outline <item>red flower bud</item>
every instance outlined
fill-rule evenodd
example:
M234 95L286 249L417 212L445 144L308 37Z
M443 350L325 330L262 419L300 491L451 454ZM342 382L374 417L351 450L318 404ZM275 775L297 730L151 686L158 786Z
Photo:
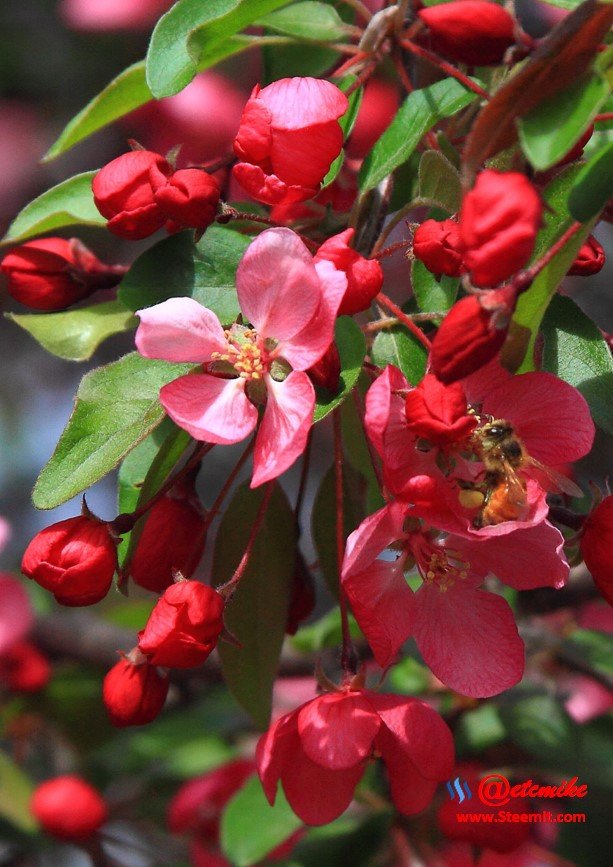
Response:
M574 146L556 165L558 167L562 166L579 159L583 155L583 151L585 146L591 138L594 132L594 125L591 124Z
M467 403L463 388L459 383L445 385L432 374L426 374L418 386L408 392L405 402L405 410L408 428L414 435L442 447L460 442L468 438L476 426L476 417L467 414Z
M223 628L222 616L224 608L224 599L217 591L199 582L181 580L166 589L154 608L144 629L139 634L139 648L149 659L152 664L172 668L188 668L202 664L214 648Z
M103 684L103 700L112 723L116 728L135 725L144 725L154 720L160 712L165 702L169 685L168 677L159 673L156 667L152 665L137 651L135 656L141 658L134 661L128 656L120 660L105 676Z
M160 594L174 582L174 572L180 572L183 577L190 578L198 565L204 551L206 527L201 509L195 497L178 498L174 494L165 496L156 502L150 511L129 567L129 574L138 585Z
M165 170L155 162L150 169L150 180L156 202L161 211L170 219L183 226L204 230L214 221L220 196L219 184L213 176L199 169L184 169L173 172Z
M472 295L463 298L454 305L444 319L433 340L430 357L430 369L440 381L447 384L452 383L470 374L488 362L497 354L505 340L513 308L511 303L490 309L476 296ZM491 292L485 295L500 294Z
M506 51L515 41L515 23L513 17L503 8L495 3L482 0L455 0L455 1L425 8L418 11L417 16L428 28L429 34L420 41L431 49L452 60L470 65L487 65L500 63Z
M95 176L92 185L95 204L102 215L108 220L107 228L119 237L135 240L147 237L163 227L167 218L158 205L150 182L150 170L155 167L166 174L172 174L172 169L168 162L160 155L146 150L136 150L124 154L115 159L102 168Z
M105 266L78 239L47 238L29 242L13 249L3 260L0 268L7 278L7 288L13 298L31 308L41 310L61 310L88 296L98 289L112 287L118 283L124 271L121 267Z
M613 606L613 571L611 555L613 548L613 495L603 499L588 516L584 523L580 544L581 553L596 585L609 604Z
M313 383L319 387L324 388L333 393L338 392L340 381L341 363L337 345L333 342L323 356L307 372Z
M442 274L452 277L458 277L463 271L463 260L459 225L453 220L449 219L439 222L432 219L428 219L418 227L414 235L413 252L416 258L423 262L427 269L437 275Z
M91 605L101 600L108 593L117 564L116 545L106 524L90 516L77 516L47 527L35 536L27 547L22 560L22 572L52 593L60 604L71 606Z
M474 285L482 287L497 286L522 268L528 261L533 251L536 237L542 219L542 202L536 190L524 175L513 172L503 173L488 169L481 172L473 189L464 197L460 215L460 233L464 251L464 263Z
M366 310L382 288L383 282L383 271L378 261L374 259L366 259L349 246L355 233L354 229L350 228L330 238L320 246L314 258L315 262L326 260L331 262L337 270L345 272L347 279L347 287L337 315L351 315Z
M51 667L47 658L31 643L24 641L13 645L8 652L0 657L0 682L4 682L9 690L16 692L33 693L42 690L50 680L51 674Z
M278 80L264 88L255 87L245 107L233 148L240 161L233 169L234 177L254 199L273 205L307 200L315 195L332 162L341 152L343 136L338 120L347 110L348 100L342 92L330 82L309 77L296 77Z
M85 840L96 832L107 819L108 813L106 803L97 791L87 782L75 775L66 775L45 782L39 785L33 795L30 806L31 811L47 833L64 840L76 841Z
M567 274L571 276L590 276L599 272L604 266L606 259L605 253L603 248L594 236L589 236L580 249L571 267Z

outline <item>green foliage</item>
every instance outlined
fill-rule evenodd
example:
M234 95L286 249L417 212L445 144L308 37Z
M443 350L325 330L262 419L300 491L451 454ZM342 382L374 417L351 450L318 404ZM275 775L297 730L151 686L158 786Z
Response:
M133 311L154 305L172 297L191 297L210 309L218 316L223 324L233 323L240 312L235 283L236 270L241 259L250 242L249 238L229 228L212 225L196 245L193 240L193 232L182 232L160 241L140 256L123 279L118 292L119 300Z
M569 211L575 220L585 222L597 216L609 200L613 183L613 142L610 142L607 146L593 156L578 174L568 200Z
M508 701L501 702L500 711L509 736L515 744L537 759L546 762L558 759L559 757L572 755L577 746L576 729L571 719L558 701L546 693L526 695L519 689L507 695Z
M317 396L314 417L315 422L320 421L345 400L356 383L360 373L366 350L365 338L357 323L350 317L343 316L337 319L335 330L335 340L337 345L341 363L340 383L338 392L334 395L324 389L317 389Z
M459 756L478 754L504 741L506 737L506 729L501 719L498 707L495 701L483 703L473 710L469 710L461 715L456 732L456 748Z
M71 225L106 226L106 220L99 213L94 203L91 186L96 170L74 176L53 187L26 205L12 223L3 239L3 243L16 243L38 235Z
M133 329L139 322L119 301L110 301L88 307L54 313L36 314L5 314L5 316L30 334L42 347L55 356L72 361L83 361L90 358L101 343L109 337Z
M38 824L30 812L29 804L34 788L33 784L26 775L5 752L0 751L0 817L8 820L19 829L27 833L33 833L37 830Z
M318 653L325 649L338 646L342 639L342 627L339 607L336 607L315 622L300 628L296 634L290 638L292 646L298 651L305 654ZM363 638L361 631L353 616L349 613L349 622L350 634L353 640L358 640Z
M414 296L420 310L424 312L445 312L450 309L456 298L459 286L459 279L442 275L439 281L426 267L420 260L414 259L411 265L411 282Z
M273 685L284 635L295 559L296 529L293 511L281 487L276 484L246 570L226 609L225 622L228 629L240 643L241 647L222 641L218 647L226 683L237 700L248 712L258 728L265 729L270 719ZM212 573L214 584L218 586L228 581L237 567L264 494L263 486L253 490L244 485L237 490L220 524L215 545Z
M257 26L263 26L276 32L292 36L298 39L324 41L341 41L346 35L345 25L334 7L315 0L304 0L270 13L256 22Z
M189 371L190 367L162 361L146 359L136 353L131 353L117 361L86 374L78 388L74 410L52 456L40 474L33 492L33 504L40 509L54 508L91 486L117 465L124 456L151 432L163 420L164 412L159 402L159 390L166 383Z
M418 197L431 205L442 209L451 215L459 211L462 198L462 189L459 173L447 157L438 151L428 150L421 155L418 174Z
M414 658L410 657L406 657L397 664L392 667L388 676L388 681L393 692L408 695L419 695L426 691L429 685L430 677L428 669Z
M392 364L399 368L406 377L410 384L415 385L419 383L424 376L427 360L427 352L424 346L402 326L394 326L378 333L371 350L371 355L374 363L383 368L388 364Z
M613 636L603 632L585 629L577 629L562 643L561 652L565 660L573 662L578 667L605 678L613 678Z

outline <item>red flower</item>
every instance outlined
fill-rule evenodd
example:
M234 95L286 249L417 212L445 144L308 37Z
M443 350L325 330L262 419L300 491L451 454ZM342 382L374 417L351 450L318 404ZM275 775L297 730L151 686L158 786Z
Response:
M604 266L606 259L604 250L600 243L591 234L580 249L571 267L568 272L568 276L590 276L599 272Z
M3 260L0 268L7 278L7 288L13 298L31 308L41 310L61 310L88 296L98 289L112 287L118 283L124 270L120 267L105 266L78 239L46 238L29 242L13 249Z
M400 102L398 89L394 82L385 78L370 77L365 85L363 97L356 122L346 146L347 155L353 159L363 159L368 152L387 128L395 116Z
M340 381L341 363L337 345L334 341L329 347L321 358L311 367L306 371L314 385L324 388L333 393L338 392Z
M346 688L341 691L320 696L277 720L259 742L256 755L258 770L267 799L274 804L277 782L281 780L285 794L293 810L308 825L319 825L331 822L348 807L370 757L375 753L383 758L389 775L392 800L399 811L406 814L418 813L430 803L439 781L448 779L453 767L453 743L450 731L437 713L424 703L401 696L380 694L366 690Z
M85 840L96 832L107 819L108 811L105 802L96 789L76 775L65 775L45 782L39 785L33 795L30 806L32 813L47 833L64 840L76 841Z
M170 219L183 226L204 230L214 221L220 196L219 184L213 176L202 170L194 168L174 171L169 167L164 167L157 163L152 163L149 176L155 201L162 212Z
M173 583L174 572L180 572L183 577L191 578L203 554L205 542L206 526L201 508L192 490L186 497L178 497L173 493L159 499L150 511L129 567L129 573L137 585L160 594Z
M458 382L446 387L433 374L426 374L420 384L408 392L405 402L405 410L408 430L414 435L444 448L447 444L460 443L468 438L476 426L475 416L467 414L468 407L462 386Z
M166 700L169 684L167 675L161 675L156 667L151 664L137 652L134 659L128 656L120 660L105 676L103 684L103 700L112 723L115 727L121 727L146 724L154 720L160 712Z
M452 2L420 9L416 14L429 29L429 38L421 40L435 51L455 61L472 65L487 65L500 63L506 51L515 41L515 23L513 17L503 8L495 3L482 0L456 0Z
M613 606L613 572L611 554L613 547L613 495L604 498L588 516L583 526L583 531L580 544L582 556L599 590L606 600Z
M211 588L197 581L181 580L166 589L154 608L144 629L139 634L139 648L149 659L152 664L172 668L187 668L197 666L204 662L214 648L223 627L222 616L224 608L224 601L221 595Z
M337 120L347 111L348 101L344 94L330 82L309 77L294 77L276 81L264 88L255 87L244 109L239 130L234 143L234 150L240 161L233 169L235 178L254 199L273 205L300 201L311 198L318 192L320 185L332 162L340 153L344 137Z
M460 214L460 233L464 251L464 263L474 285L484 287L497 286L522 268L528 261L533 251L536 237L542 218L542 204L539 194L524 175L514 172L503 172L487 169L480 173L473 189L465 195Z
M354 229L350 228L326 240L319 248L314 258L315 263L324 260L332 262L336 269L345 273L347 277L347 287L339 308L338 315L352 315L367 309L382 288L383 282L383 271L378 261L374 259L366 259L349 246L355 233Z
M463 259L461 247L459 226L456 221L449 219L440 222L432 219L428 219L418 227L414 235L413 252L416 258L423 262L427 269L435 274L442 274L453 277L458 277L463 271Z
M54 594L58 603L69 606L85 606L98 602L108 593L117 564L116 545L106 524L92 517L83 515L71 518L49 526L36 535L29 544L23 556L21 568L23 573Z
M12 645L8 652L0 656L0 682L4 682L9 690L16 692L33 693L42 690L50 680L51 674L51 667L47 658L32 644L26 641L22 641Z
M124 154L113 160L101 169L94 178L92 186L96 206L100 212L108 221L107 226L109 230L120 237L135 240L147 237L163 227L167 219L166 215L160 208L156 200L150 181L150 171L155 168L166 175L173 172L169 164L161 155L145 150L136 150Z

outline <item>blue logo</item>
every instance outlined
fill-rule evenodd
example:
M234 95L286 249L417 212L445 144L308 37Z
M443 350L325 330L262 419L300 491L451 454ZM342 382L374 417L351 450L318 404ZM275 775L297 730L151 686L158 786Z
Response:
M472 798L472 793L466 781L461 781L459 777L457 777L452 781L448 781L446 785L450 795L451 800L454 800L457 793L460 805L464 800Z

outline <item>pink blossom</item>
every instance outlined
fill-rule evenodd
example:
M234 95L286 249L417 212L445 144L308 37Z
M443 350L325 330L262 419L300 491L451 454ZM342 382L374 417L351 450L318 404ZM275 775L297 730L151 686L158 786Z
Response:
M203 371L182 376L162 388L159 400L173 420L196 439L223 445L241 441L258 426L258 407L263 409L255 444L252 488L275 478L291 466L304 449L312 421L315 398L314 388L306 372L326 351L332 340L336 314L347 285L346 277L329 262L315 262L298 236L289 229L269 229L260 234L247 249L236 274L238 297L243 316L252 327L236 324L225 331L214 313L190 298L174 298L139 312L141 322L136 335L137 349L146 357L203 364Z
M33 613L27 592L20 581L8 574L0 573L0 655L7 653L11 648L25 637L33 623ZM2 528L0 523L0 533Z
M148 28L154 24L158 17L172 5L172 0L93 0L62 0L59 9L61 16L69 27L79 30L92 31L110 31L128 29L140 30Z

